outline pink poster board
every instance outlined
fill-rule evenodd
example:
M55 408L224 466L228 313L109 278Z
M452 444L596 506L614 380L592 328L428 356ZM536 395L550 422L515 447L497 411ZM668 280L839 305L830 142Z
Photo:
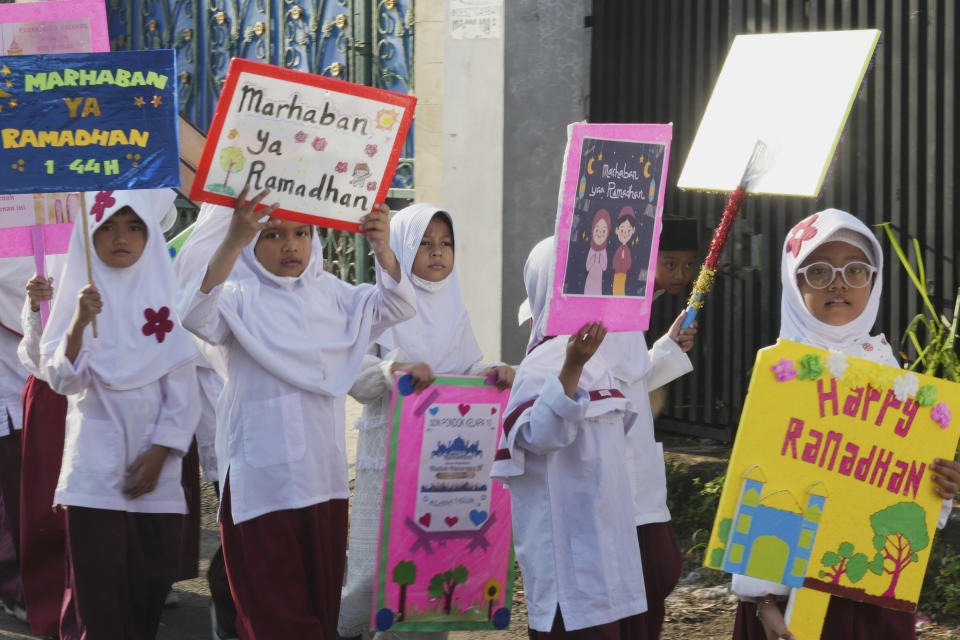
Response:
M647 330L654 289L655 272L672 132L671 124L598 124L576 123L569 126L555 235L557 242L551 290L548 302L546 334L551 335L573 335L585 322L602 321L610 331Z
M372 629L398 631L437 631L463 629L502 629L509 625L513 586L512 537L509 494L501 483L489 479L509 394L477 377L439 377L423 392L414 392L408 375L399 377L395 386L384 482L384 500L371 621Z

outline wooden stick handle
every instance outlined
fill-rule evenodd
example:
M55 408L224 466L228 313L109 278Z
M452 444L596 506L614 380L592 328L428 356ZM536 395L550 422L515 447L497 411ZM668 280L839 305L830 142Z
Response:
M91 250L90 249L90 237L87 216L85 194L81 193L80 201L81 207L80 216L79 220L75 220L73 224L81 224L84 238L84 248L86 267L89 285L94 285ZM93 337L98 339L98 328L96 315L92 321Z

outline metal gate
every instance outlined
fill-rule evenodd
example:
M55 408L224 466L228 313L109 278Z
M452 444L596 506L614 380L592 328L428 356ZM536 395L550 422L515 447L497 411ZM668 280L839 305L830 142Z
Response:
M112 50L174 48L177 57L180 113L204 132L208 129L231 57L242 57L404 93L413 91L414 0L106 0ZM373 280L373 266L365 240L357 234L326 230L322 235L329 266L338 276L352 282ZM397 204L413 198L413 134L410 130L389 196ZM180 217L190 219L190 213Z
M591 121L674 122L674 151L665 214L695 216L701 223L701 256L726 201L723 196L677 191L675 183L733 36L743 33L878 28L884 33L873 66L854 107L821 199L750 197L732 236L715 286L705 308L694 354L696 372L673 384L662 424L687 432L730 440L736 427L757 348L773 343L779 331L779 259L786 230L806 214L830 206L848 210L870 224L890 221L906 237L920 238L932 301L950 315L958 286L957 253L960 243L960 227L954 220L960 140L955 107L960 89L956 41L960 33L960 15L953 0L637 0L628 2L594 1L592 5ZM919 311L918 299L892 251L886 252L884 297L876 330L885 332L896 348L909 319ZM655 304L651 338L663 332L684 302L668 299Z

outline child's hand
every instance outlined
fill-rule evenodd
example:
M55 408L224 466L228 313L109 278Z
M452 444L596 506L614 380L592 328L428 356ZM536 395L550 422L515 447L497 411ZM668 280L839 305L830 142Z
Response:
M170 448L159 445L153 445L143 453L139 455L127 470L125 476L127 486L122 492L132 498L136 498L153 491L156 487L158 477L169 453Z
M384 204L374 205L372 212L360 218L360 230L368 241L381 267L390 274L397 283L401 280L401 272L399 263L389 244L389 208Z
M778 605L771 600L765 604L758 602L758 616L766 634L767 640L796 640L795 636L788 629L781 611Z
M390 370L395 373L399 371L403 371L410 375L413 380L415 392L420 393L435 381L435 375L426 363L417 363L413 364L407 363L394 363Z
M952 460L946 460L937 458L931 466L932 470L938 475L932 475L934 482L939 486L934 487L936 493L942 498L946 500L952 500L960 489L960 463Z
M279 225L279 220L270 219L261 223L262 217L271 215L278 207L280 203L275 203L266 208L259 211L254 211L262 200L270 193L270 189L265 189L257 194L253 199L244 202L249 190L249 184L243 188L237 199L233 215L224 242L237 249L241 249L250 243L258 233L267 228Z
M596 353L607 334L607 330L601 321L583 325L577 332L569 338L566 350L566 356L559 377L567 397L574 398L583 367L590 358Z
M670 327L668 334L673 341L678 344L684 353L690 351L694 344L694 338L697 331L698 322L694 321L690 328L685 329L681 327L683 321L686 315L686 309L684 309Z
M496 386L501 391L511 387L515 378L515 370L511 367L507 365L499 365L501 366L491 367L480 373L485 377L496 376Z
M92 322L95 317L102 311L102 300L98 289L93 285L87 285L79 292L77 308L74 317L74 324L79 328L84 328Z
M52 277L44 279L38 276L34 276L26 285L26 289L30 302L31 311L36 312L40 311L40 301L51 301L53 294Z

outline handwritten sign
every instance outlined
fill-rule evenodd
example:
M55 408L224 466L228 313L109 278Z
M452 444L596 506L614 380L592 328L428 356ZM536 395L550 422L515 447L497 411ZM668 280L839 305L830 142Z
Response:
M439 377L425 391L414 394L405 377L399 378L393 397L393 419L387 453L383 511L371 626L377 630L408 631L505 628L509 623L512 598L512 567L510 501L504 486L489 479L508 395L477 377Z
M266 188L273 190L268 201L281 203L274 216L330 227L358 231L360 218L386 197L413 114L416 98L270 65L234 58L231 63L189 198L232 207L245 184L255 193Z
M648 329L672 129L671 125L641 124L574 124L569 127L556 229L557 247L552 288L547 310L547 335L564 335L576 332L585 322L603 320L612 332Z
M960 415L952 415L960 406L960 385L787 341L759 351L705 559L705 566L773 581L800 589L803 605L794 607L790 628L800 639L819 637L829 594L903 611L915 610L942 502L935 492L930 467L935 458L953 459L960 432Z
M880 30L866 30L740 35L735 38L722 68L678 181L679 188L731 192L738 186L758 139L767 147L758 173L749 183L748 192L815 197L819 195L851 109L862 84L880 37Z
M127 189L170 187L179 185L179 160L177 146L177 106L175 57L172 50L105 53L10 56L0 59L0 177L0 193L61 192L80 190Z

